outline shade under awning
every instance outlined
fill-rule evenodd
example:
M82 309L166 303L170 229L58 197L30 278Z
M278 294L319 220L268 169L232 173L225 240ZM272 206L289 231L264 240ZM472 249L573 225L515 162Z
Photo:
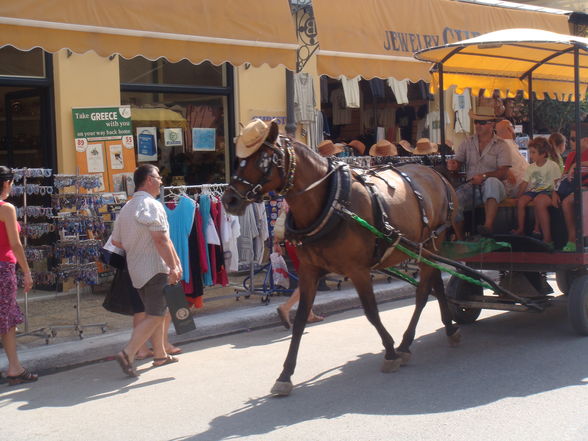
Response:
M297 42L293 19L287 1L261 0L246 2L238 0L77 0L20 0L0 2L0 46L10 45L22 50L40 47L49 52L54 52L66 48L76 53L83 53L92 50L103 56L118 54L126 58L132 58L139 55L149 59L164 57L170 61L175 62L185 59L197 64L207 60L216 65L227 62L237 66L247 62L255 66L266 64L272 66L283 65L291 70L295 70Z
M574 93L574 49L578 48L579 72L581 91L584 95L588 84L588 39L579 37L532 29L509 29L490 33L449 45L424 50L416 54L416 58L434 63L443 62L444 89L454 85L459 89L470 87L475 94L482 88L489 93L496 89L511 96L519 90L523 90L527 96L529 81L529 74L532 73L532 86L540 99L545 93L555 98L566 100ZM438 88L438 76L435 75L434 87Z
M568 18L563 15L524 11L443 0L339 0L313 0L313 7L316 23L319 48L317 62L318 73L335 78L343 75L351 79L359 75L366 79L394 77L398 79L422 80L430 81L429 65L413 58L414 53L420 50L462 40L496 30L517 27L523 24L527 27L548 30L561 33L568 33Z

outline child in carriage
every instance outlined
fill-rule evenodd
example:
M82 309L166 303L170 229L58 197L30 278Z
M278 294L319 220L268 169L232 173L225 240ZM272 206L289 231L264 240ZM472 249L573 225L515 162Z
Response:
M551 159L553 148L545 138L539 137L534 139L529 143L528 150L530 157L533 162L527 169L518 191L517 212L518 228L511 233L519 235L524 234L526 207L531 201L534 201L535 216L538 221L540 230L533 231L532 235L538 237L543 235L543 239L548 245L553 245L551 234L550 219L548 209L552 204L551 194L554 188L555 181L559 179L561 175L561 170L557 162Z

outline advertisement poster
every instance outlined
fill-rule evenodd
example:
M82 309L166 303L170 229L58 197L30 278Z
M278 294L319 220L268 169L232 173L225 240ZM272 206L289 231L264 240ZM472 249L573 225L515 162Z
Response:
M109 146L110 154L110 162L112 170L120 170L124 169L124 162L122 149L122 145L113 144Z
M157 161L157 131L156 127L138 127L137 130L138 158L138 162L144 162Z
M104 166L103 145L100 143L92 143L87 146L86 152L87 168L89 173L103 173L105 169L104 170Z
M192 151L216 151L216 129L212 128L192 128Z
M164 144L166 147L183 146L182 128L164 128Z

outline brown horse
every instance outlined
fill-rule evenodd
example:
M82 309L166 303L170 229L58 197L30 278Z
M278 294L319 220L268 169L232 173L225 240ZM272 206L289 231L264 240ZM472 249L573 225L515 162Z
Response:
M314 301L319 278L329 272L347 276L355 286L367 318L380 335L385 349L385 359L381 369L384 373L395 371L410 358L410 346L413 341L418 320L432 287L440 305L442 321L451 344L458 344L460 337L458 327L452 324L440 271L427 265L420 265L420 282L416 292L416 308L400 345L395 351L394 341L381 322L373 290L370 271L396 265L408 259L407 255L395 249L393 244L387 243L383 246L372 233L348 218L344 213L351 211L373 225L380 226L394 239L401 235L428 248L438 247L443 240L446 227L452 224L453 217L451 207L457 203L455 192L445 179L429 167L412 164L400 167L400 171L386 166L375 173L361 174L359 170L351 170L346 165L323 158L303 144L278 134L278 126L272 122L268 136L258 150L240 162L222 199L227 212L241 215L249 202L260 201L272 190L285 196L290 208L286 224L286 236L298 245L300 301L294 322L291 342L283 370L271 391L278 395L288 395L292 388L291 377L294 372L298 350L307 318Z

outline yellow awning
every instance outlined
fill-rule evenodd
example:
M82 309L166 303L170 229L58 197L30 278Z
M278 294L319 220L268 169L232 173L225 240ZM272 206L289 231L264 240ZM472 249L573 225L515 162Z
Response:
M455 42L496 30L516 27L523 24L527 27L548 30L561 33L569 33L567 16L478 5L446 0L339 0L313 0L319 46L317 65L319 74L336 78L343 75L351 79L359 75L367 79L377 77L430 81L429 66L412 57L418 50Z
M247 62L255 66L266 64L271 66L284 65L290 70L295 70L297 42L293 19L287 1L259 0L248 2L237 0L20 0L0 2L0 46L10 45L22 50L40 47L49 52L67 48L76 53L83 53L92 50L103 56L118 54L128 59L140 55L149 59L164 57L173 62L185 59L197 64L207 60L216 65L227 62L237 66Z
M476 95L483 88L489 95L497 88L506 96L513 96L517 91L523 90L528 97L528 74L532 72L532 86L539 99L545 94L561 100L568 100L574 92L574 49L578 48L579 62L579 74L582 96L584 96L588 82L588 39L579 37L532 29L509 29L490 33L456 43L419 52L416 56L420 60L436 63L443 61L443 77L445 90L454 84L459 90L470 86ZM438 90L439 74L435 74L432 86Z

